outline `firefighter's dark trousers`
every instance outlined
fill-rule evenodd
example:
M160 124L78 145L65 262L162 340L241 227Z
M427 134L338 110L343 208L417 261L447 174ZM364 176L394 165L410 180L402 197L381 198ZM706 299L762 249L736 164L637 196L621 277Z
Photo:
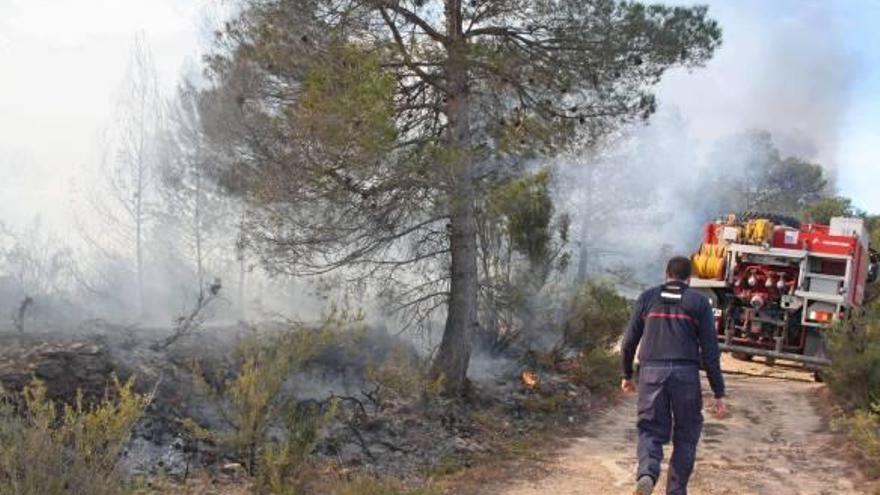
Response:
M686 495L688 481L693 469L697 446L703 423L701 386L698 366L673 362L648 362L642 364L639 372L638 395L638 477L650 475L655 481L659 478L664 445L672 438L673 450L669 465L667 495Z

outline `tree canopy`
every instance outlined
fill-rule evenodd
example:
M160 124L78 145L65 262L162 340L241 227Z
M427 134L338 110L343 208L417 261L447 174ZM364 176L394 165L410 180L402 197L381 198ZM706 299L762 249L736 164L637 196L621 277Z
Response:
M249 231L263 259L287 273L322 273L342 266L395 287L403 307L417 312L445 306L446 325L434 368L452 394L464 391L471 336L478 319L479 279L477 265L476 204L494 178L523 175L531 161L551 156L574 139L590 141L625 122L650 115L656 107L651 88L672 67L696 67L708 60L720 43L720 29L704 7L674 7L608 0L253 0L218 34L217 49L208 61L213 87L204 93L201 105L208 132L226 157L216 175L228 189L246 199L251 208Z
M719 142L709 160L708 172L712 189L720 192L719 206L728 211L758 211L793 215L797 216L829 193L828 181L822 166L796 157L784 157L776 146L770 133L765 131L752 131L732 136Z

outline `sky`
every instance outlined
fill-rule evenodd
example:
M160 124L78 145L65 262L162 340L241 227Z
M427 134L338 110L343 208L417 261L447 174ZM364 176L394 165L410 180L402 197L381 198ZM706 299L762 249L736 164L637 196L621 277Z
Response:
M675 108L684 117L691 135L706 148L719 137L756 127L772 131L784 152L799 154L826 164L842 194L854 198L858 206L880 214L880 60L880 0L709 0L710 15L719 20L724 31L724 44L706 68L671 73L657 89L661 108ZM212 21L230 0L0 0L0 197L0 220L13 225L38 214L51 223L64 224L76 209L86 171L99 159L101 134L111 127L120 86L136 33L143 33L154 55L162 88L169 95L182 74L197 70L200 53L208 46Z
M660 84L658 97L661 109L675 108L686 119L691 136L708 148L718 138L745 130L758 129L770 131L783 152L819 162L828 169L841 195L853 198L858 207L880 214L880 51L880 0L708 0L710 16L720 21L723 32L723 44L705 68L670 73Z
M119 93L136 34L142 33L151 48L164 93L170 95L181 74L197 66L200 48L206 45L205 16L212 6L207 2L176 0L0 0L0 178L0 221L14 225L40 214L46 222L57 224L71 221L69 212L81 201L83 170L93 170L100 155L101 137L113 124Z

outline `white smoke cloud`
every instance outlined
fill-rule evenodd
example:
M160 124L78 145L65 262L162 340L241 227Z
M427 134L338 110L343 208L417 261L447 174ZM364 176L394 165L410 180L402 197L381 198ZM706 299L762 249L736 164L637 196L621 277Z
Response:
M564 202L572 206L575 230L586 230L594 271L612 271L619 267L631 269L646 283L658 280L662 258L671 254L688 254L698 247L702 224L719 211L721 191L711 190L707 178L722 176L735 177L743 171L723 168L712 155L721 141L755 130L769 131L783 156L791 155L821 163L832 178L843 168L849 178L855 166L874 167L863 160L855 162L842 150L848 115L856 104L854 94L866 68L864 58L852 50L846 37L851 13L840 9L840 3L817 0L737 1L709 0L709 15L720 22L725 42L707 66L689 71L678 69L667 74L657 89L659 110L646 125L633 126L619 143L597 154L584 166L599 170L629 170L601 186L609 192L605 205L587 207L594 219L583 224L584 209L578 198L591 182L582 166L564 177L568 191L561 194ZM748 163L752 149L726 148L726 167ZM855 191L847 181L843 195ZM868 156L863 145L857 155ZM695 2L683 0L675 3L690 5ZM574 238L584 241L579 231ZM880 169L873 176L880 178Z
M841 3L816 0L767 2L756 0L730 1L711 0L710 15L720 21L724 34L724 44L707 67L689 73L681 71L672 74L661 83L658 96L661 106L676 107L682 112L694 136L704 148L724 136L751 129L770 130L783 153L821 162L832 173L840 166L839 152L842 128L847 111L855 103L852 99L854 86L863 70L862 61L850 49L844 39L847 13L838 8Z

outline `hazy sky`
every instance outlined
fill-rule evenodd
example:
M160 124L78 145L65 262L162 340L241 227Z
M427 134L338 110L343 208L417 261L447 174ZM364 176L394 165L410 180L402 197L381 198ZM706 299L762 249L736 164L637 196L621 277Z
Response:
M765 129L771 131L783 151L818 161L832 171L841 194L854 198L858 206L880 214L880 47L880 0L704 0L710 7L710 15L720 21L724 34L724 44L706 68L689 73L681 71L663 79L659 93L660 106L676 107L688 122L690 134L707 145L719 137L747 129ZM674 3L691 3L684 0L678 0Z
M209 1L181 0L0 0L0 174L0 220L13 224L39 213L53 223L68 221L72 204L82 200L75 192L84 186L76 181L84 167L93 168L98 158L100 134L113 124L115 106L136 33L143 31L152 50L163 89L169 94L185 67L194 67L198 61L198 49L206 31L202 15L210 6Z
M833 168L842 194L853 197L861 207L880 214L880 0L710 0L711 14L721 21L725 34L725 44L706 69L671 75L658 91L661 105L678 108L686 120L691 134L706 145L717 137L749 128L771 129L786 151L809 155ZM97 161L99 135L113 123L113 109L136 31L143 31L152 49L163 87L169 93L182 73L197 67L200 47L205 47L211 23L205 20L205 13L222 11L222 0L0 0L0 210L0 219L12 224L38 213L53 222L66 221L77 201L79 171Z

